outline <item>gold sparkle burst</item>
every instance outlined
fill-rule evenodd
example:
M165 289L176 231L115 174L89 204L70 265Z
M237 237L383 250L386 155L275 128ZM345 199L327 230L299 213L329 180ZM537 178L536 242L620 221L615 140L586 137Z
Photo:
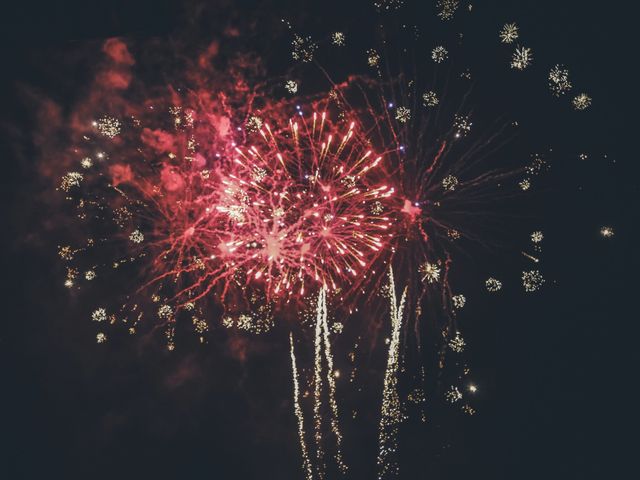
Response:
M459 182L458 178L453 175L448 175L446 176L445 176L441 183L444 190L449 191L454 191L458 185L460 183Z
M431 52L431 59L436 63L441 63L447 59L448 57L448 53L447 49L443 46L436 46Z
M420 266L419 271L422 276L422 282L426 281L428 283L434 283L438 281L440 277L441 270L437 264L428 262L425 262Z
M502 289L502 282L492 277L491 277L486 280L485 284L487 291L494 293Z
M316 50L317 50L318 46L312 39L310 36L303 37L296 34L292 42L292 55L293 59L307 63L312 61Z
M438 0L437 4L438 12L437 16L444 21L451 20L454 16L460 4L460 0Z
M518 28L516 23L507 23L501 28L499 35L502 43L509 44L513 43L519 36Z
M129 235L129 240L134 243L139 244L143 242L144 241L144 237L143 233L139 230L135 230Z
M292 80L288 80L285 84L285 89L291 94L296 94L298 90L298 84L296 81Z
M600 230L600 234L605 238L610 238L614 236L614 231L612 227L607 226L603 226Z
M345 34L342 32L334 32L331 37L332 43L333 45L340 46L344 46L345 44Z
M105 115L93 123L93 125L98 131L102 135L111 139L115 137L121 133L121 122L117 119L111 116Z
M554 96L559 97L564 94L571 90L572 85L569 79L569 71L561 65L557 64L550 71L548 76L549 86L550 90Z
M526 292L533 292L538 290L545 282L545 280L542 275L538 270L533 270L529 271L522 271L522 280L524 288Z
M592 100L590 96L585 93L581 93L572 99L572 104L575 110L581 111L586 109L591 106Z
M512 69L523 70L527 68L531 64L533 60L533 54L531 48L523 47L517 47L512 56L510 65Z
M437 94L433 91L427 91L422 95L423 105L426 107L434 107L438 105L439 101Z
M405 123L409 121L411 117L411 111L409 108L400 106L402 107L397 107L395 118L401 123Z
M81 173L77 172L68 172L63 176L61 180L60 187L63 191L68 192L75 187L79 187L84 177Z

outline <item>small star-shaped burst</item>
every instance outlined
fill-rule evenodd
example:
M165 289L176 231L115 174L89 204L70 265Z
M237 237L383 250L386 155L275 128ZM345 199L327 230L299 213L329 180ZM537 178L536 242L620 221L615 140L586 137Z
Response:
M439 101L439 100L436 93L432 91L427 91L429 92L425 92L422 96L423 101L423 105L427 107L434 107L438 105Z
M512 43L519 37L518 28L515 23L509 23L505 24L501 30L499 35L502 43L508 44Z
M609 238L614 236L614 229L608 226L603 226L600 230L600 234L605 238Z
M432 60L436 63L441 63L448 58L448 51L442 46L437 46L432 50L431 55Z
M374 67L378 65L380 60L380 56L377 52L376 50L371 49L367 51L367 62L370 67Z
M311 62L313 59L314 54L318 46L309 36L305 37L302 37L298 35L295 35L292 44L292 58L295 60L299 60L306 63Z
M533 59L532 49L525 47L517 47L513 54L512 59L510 64L512 68L519 70L523 70L528 67L531 63Z
M428 283L433 283L439 280L440 276L440 269L437 264L433 264L428 262L426 262L421 265L419 270L423 277L422 280Z
M296 81L292 80L288 80L285 84L285 88L290 94L294 94L297 93L298 89L298 85Z
M502 283L498 280L492 277L491 277L486 280L485 285L488 291L493 293L499 291L502 287Z
M135 230L130 234L129 239L130 241L137 244L141 243L144 241L144 237L143 233L139 230Z
M558 97L565 94L567 92L572 89L572 85L569 79L569 71L560 65L555 65L551 70L548 77L549 81L549 89L554 95Z
M592 102L591 97L585 93L581 93L575 97L572 101L573 106L575 110L584 110L590 106Z
M340 46L344 46L345 44L345 34L341 32L334 32L331 37L333 45Z
M453 175L447 175L442 181L442 186L445 190L450 191L454 191L458 185L460 183L459 182L458 178Z
M399 107L397 108L395 117L399 122L404 123L405 123L410 120L411 116L411 111L409 108L403 107Z

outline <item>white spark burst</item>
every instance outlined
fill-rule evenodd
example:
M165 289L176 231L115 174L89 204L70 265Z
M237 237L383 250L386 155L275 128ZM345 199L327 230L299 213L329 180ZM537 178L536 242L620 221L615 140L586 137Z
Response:
M524 288L526 292L533 292L539 289L545 282L545 281L541 273L537 270L531 270L522 272L522 280Z
M559 97L564 94L571 90L572 85L569 79L569 71L561 65L556 65L550 70L548 78L549 82L549 88L553 95Z
M516 23L506 23L502 28L499 35L502 43L509 44L513 43L519 36L518 28Z
M432 50L431 55L432 60L436 63L441 63L448 58L448 52L446 48L442 46L437 46Z
M485 284L487 291L494 293L502 289L502 282L492 277L491 277L486 280Z
M581 93L572 99L572 104L575 110L581 111L586 109L591 106L592 100L590 96L585 93Z
M438 105L439 101L439 100L436 93L432 91L427 91L429 92L425 92L422 96L423 101L423 105L426 107L434 107Z
M511 68L519 70L523 70L527 68L531 64L533 60L533 54L531 49L526 47L517 47L512 56L512 59L510 64Z

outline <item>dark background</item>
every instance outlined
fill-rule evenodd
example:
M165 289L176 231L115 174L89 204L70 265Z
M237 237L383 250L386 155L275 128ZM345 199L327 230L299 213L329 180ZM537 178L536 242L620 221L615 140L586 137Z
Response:
M532 215L545 233L544 270L548 285L533 298L512 288L500 301L479 300L467 338L472 346L470 362L477 373L481 395L478 415L447 425L428 446L405 435L401 445L419 459L407 461L401 478L461 479L615 478L624 473L635 452L636 375L632 368L636 337L638 174L637 143L634 32L630 2L539 1L501 1L474 3L475 22L496 30L507 21L516 21L541 64L538 74L539 96L521 94L522 108L538 111L529 118L536 149L554 148L556 161ZM92 327L71 313L55 256L55 247L38 235L43 184L35 177L35 161L30 162L28 106L20 99L20 84L48 86L42 72L43 51L63 51L74 44L117 36L140 38L169 35L179 24L185 6L173 1L39 2L27 0L0 7L3 70L0 80L3 113L2 204L6 226L3 236L3 317L0 331L1 415L0 477L5 478L235 478L301 478L286 347L281 339L260 338L248 362L238 362L211 342L204 348L183 348L173 354L134 345L96 348ZM273 2L235 2L236 12L306 10L316 24L354 20L372 14L358 2ZM544 89L544 74L555 62L568 64L578 91L590 92L594 105L581 115L553 101ZM354 478L372 478L374 455L354 459ZM598 235L601 225L612 225L617 235L610 240ZM527 84L515 82L509 96L531 91ZM53 77L70 73L53 63L46 67ZM423 15L434 15L431 2L425 2ZM486 64L478 44L478 70ZM502 259L495 270L507 270L509 260ZM590 156L584 163L576 158L583 150Z

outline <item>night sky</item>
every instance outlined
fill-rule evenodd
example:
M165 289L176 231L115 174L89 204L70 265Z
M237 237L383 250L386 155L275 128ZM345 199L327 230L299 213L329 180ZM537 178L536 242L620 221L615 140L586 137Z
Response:
M78 299L71 298L62 284L63 273L56 254L56 243L42 226L50 215L46 192L53 187L38 175L32 91L39 91L64 104L84 76L73 56L114 36L130 39L168 38L183 24L188 2L161 1L43 2L25 0L0 7L2 57L0 127L2 138L3 297L0 360L2 376L0 478L153 478L276 479L303 478L292 402L288 339L280 329L263 336L232 340L225 332L214 332L204 347L186 338L175 352L132 338L96 346L94 326L87 321ZM499 297L474 298L473 321L466 324L469 358L479 389L476 416L434 415L425 433L408 426L401 439L402 479L462 479L619 478L634 453L635 393L636 373L631 368L637 333L638 210L639 178L636 123L631 114L637 90L632 7L626 2L498 0L474 2L474 23L496 31L507 21L516 21L544 65L567 64L578 87L593 96L593 107L581 113L560 105L533 79L513 81L505 92L489 85L497 117L515 97L529 127L523 141L539 152L553 149L552 168L524 214L527 225L535 224L545 233L544 268L547 285L531 296L512 285ZM276 19L295 9L296 18L312 28L325 25L359 25L358 18L372 16L360 1L238 1L218 11ZM362 399L372 411L361 422L345 427L346 451L353 466L350 478L375 478L376 389ZM491 71L507 61L507 52L479 43L470 61L475 71ZM511 268L512 257L496 255L471 261L481 274L489 261L497 273ZM607 240L598 233L603 224L613 226L616 236ZM385 350L372 354L370 369L375 370ZM198 28L217 9L210 5ZM420 15L434 15L430 1ZM576 158L579 152L589 153L586 162Z

